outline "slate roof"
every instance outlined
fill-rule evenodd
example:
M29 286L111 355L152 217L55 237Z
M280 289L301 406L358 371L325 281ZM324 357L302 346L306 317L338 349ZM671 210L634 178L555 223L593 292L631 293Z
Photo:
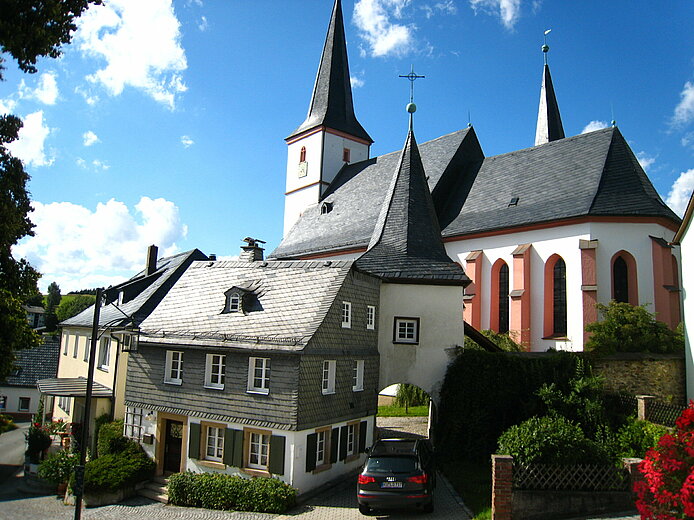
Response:
M617 216L662 217L677 226L680 220L662 201L618 129L612 127L485 159L473 130L467 129L422 144L419 148L444 238L501 230L580 217L601 216ZM309 206L270 257L295 258L305 255L363 248L368 245L398 157L397 152L343 167L322 199L333 203L333 211L321 216L320 204ZM517 205L508 206L516 196Z
M118 309L112 305L104 305L100 310L100 326L108 324L118 324L120 318L124 322L128 321L123 313L134 318L136 325L148 316L167 292L190 264L196 260L204 260L208 258L200 251L195 249L190 251L159 259L156 264L156 270L148 276L144 270L123 283L110 287L104 291L107 302L117 303L119 291L124 291L125 297L122 304L118 304ZM77 315L62 322L60 326L72 326L91 327L93 322L94 306L92 305Z
M545 63L543 70L543 76L536 131L535 146L563 138L565 137L559 109L551 77L549 66Z
M352 261L258 261L254 262L230 261L194 262L153 312L141 325L141 342L226 346L239 349L298 350L303 348L322 322L352 266ZM255 287L261 309L246 313L236 312L223 313L225 306L225 293L233 286Z
M319 126L323 126L344 132L372 143L373 141L358 121L354 112L342 11L340 0L335 0L326 38L315 82L311 102L306 120L286 139L291 138L303 132Z
M392 180L382 205L368 249L355 263L358 269L387 281L407 282L414 283L419 282L461 285L466 285L469 281L462 268L448 257L441 239L441 233L414 133L410 129L398 164L392 175Z
M8 376L4 384L11 386L35 386L37 381L41 379L55 377L57 373L60 344L58 339L46 337L44 343L34 348L20 350L16 352L16 356L15 367L19 369L17 374Z

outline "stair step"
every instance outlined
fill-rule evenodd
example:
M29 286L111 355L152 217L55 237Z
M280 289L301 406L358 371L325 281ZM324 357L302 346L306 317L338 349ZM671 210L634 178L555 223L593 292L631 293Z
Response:
M138 491L140 495L153 500L163 503L168 503L168 496L165 492L163 493L156 490L151 489L146 486Z
M168 485L168 478L160 475L158 476L153 477L152 481L165 485Z

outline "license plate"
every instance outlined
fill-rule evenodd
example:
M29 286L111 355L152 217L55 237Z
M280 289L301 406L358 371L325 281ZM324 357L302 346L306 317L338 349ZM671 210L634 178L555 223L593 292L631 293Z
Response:
M381 484L382 489L383 488L402 488L404 483L400 482L386 481Z

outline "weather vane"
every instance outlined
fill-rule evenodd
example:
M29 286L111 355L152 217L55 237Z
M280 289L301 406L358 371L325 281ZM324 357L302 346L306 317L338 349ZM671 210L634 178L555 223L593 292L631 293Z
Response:
M408 113L410 114L410 129L412 126L412 115L416 110L416 106L413 101L414 91L414 82L418 79L426 77L423 75L417 75L414 70L414 66L412 64L410 73L405 75L399 75L400 78L407 78L410 82L410 101L406 108Z
M553 29L549 29L544 31L544 43L542 47L542 51L544 55L544 60L545 66L547 63L547 54L550 48L547 43L547 36L552 30Z

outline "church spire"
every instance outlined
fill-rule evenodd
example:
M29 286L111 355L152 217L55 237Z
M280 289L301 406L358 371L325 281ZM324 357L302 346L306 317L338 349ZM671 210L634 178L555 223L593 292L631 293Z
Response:
M470 283L462 268L447 256L441 237L441 232L414 133L410 129L397 167L388 190L367 251L355 262L358 269L391 282L456 285L464 286Z
M552 29L545 31L545 43L542 47L545 59L543 70L543 77L536 130L535 143L536 146L560 139L565 137L559 109L554 90L547 60L547 54L550 48L546 43L546 36Z
M354 111L342 11L340 0L335 0L321 59L315 82L311 102L306 120L286 139L294 137L303 132L319 126L324 126L331 129L340 131L368 142L373 143L372 139L357 120Z

